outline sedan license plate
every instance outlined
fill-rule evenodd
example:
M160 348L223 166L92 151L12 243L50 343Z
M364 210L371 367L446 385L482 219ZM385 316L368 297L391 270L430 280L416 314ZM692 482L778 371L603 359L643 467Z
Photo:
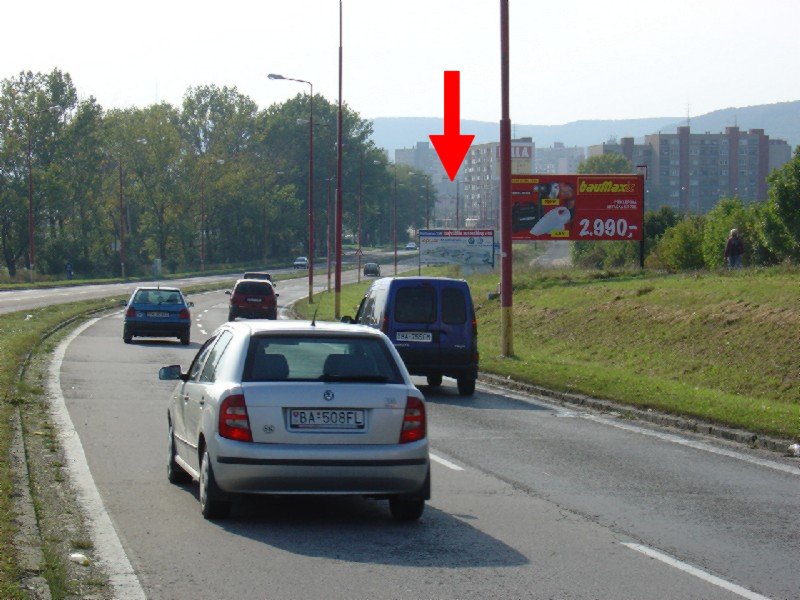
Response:
M406 332L398 332L396 336L397 341L422 342L427 343L432 342L432 332L414 332L408 331Z
M149 311L146 313L147 317L156 318L165 318L169 317L169 312L163 311Z
M261 298L255 297L250 297L246 298L246 301L252 303L259 303L262 301Z
M329 429L360 430L365 428L365 419L364 410L360 409L290 409L290 429Z

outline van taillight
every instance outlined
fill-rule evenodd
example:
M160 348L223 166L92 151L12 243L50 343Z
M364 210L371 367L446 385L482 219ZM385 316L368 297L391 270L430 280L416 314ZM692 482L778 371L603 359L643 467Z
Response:
M472 323L472 333L474 338L478 337L477 336L477 322L476 317L473 316Z
M221 437L239 441L252 442L252 437L244 395L239 394L229 396L222 401L219 410L219 421L218 430Z
M413 397L408 397L403 420L403 424L400 436L399 443L407 443L424 439L426 435L426 416L424 404L419 398Z
M136 317L136 311L133 307L129 307L126 312L125 316L128 317Z
M382 332L388 335L389 331L389 320L388 315L385 315L382 321L382 323L380 329Z

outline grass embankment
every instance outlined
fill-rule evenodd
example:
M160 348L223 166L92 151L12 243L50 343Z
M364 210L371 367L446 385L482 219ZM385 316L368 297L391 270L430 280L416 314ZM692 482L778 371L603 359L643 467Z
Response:
M119 308L120 297L63 304L0 315L0 599L28 598L24 590L17 584L20 574L14 547L15 526L12 497L13 493L13 481L9 456L12 433L11 422L14 411L18 406L24 410L26 402L33 402L32 389L25 383L19 381L18 373L29 352L39 343L44 335L61 323L96 310ZM217 283L182 288L186 293L194 293L221 288L228 284Z
M689 416L765 434L800 439L800 297L800 269L775 269L677 275L564 271L515 273L513 319L515 356L511 359L499 357L500 300L487 300L487 293L497 289L498 274L469 277L478 317L481 370L548 387L670 413ZM369 282L343 289L343 314L352 314ZM320 295L320 318L332 318L332 298ZM309 315L308 304L300 301L297 311Z

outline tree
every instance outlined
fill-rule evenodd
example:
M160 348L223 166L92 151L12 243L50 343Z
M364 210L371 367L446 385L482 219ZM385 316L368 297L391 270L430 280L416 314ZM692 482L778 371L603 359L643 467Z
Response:
M58 193L58 185L62 179L58 173L59 166L55 161L69 112L77 103L77 94L69 75L55 69L49 73L22 72L15 78L3 80L0 84L0 247L6 267L12 277L16 275L17 263L25 254L30 245L27 222L28 189L27 184L29 163L34 183L34 235L41 215L47 215L56 202L51 196Z
M626 174L634 172L633 166L629 160L624 156L616 153L608 153L590 157L579 164L577 172L580 174Z
M768 239L773 245L773 249L779 257L789 258L795 261L800 261L800 145L795 150L793 159L772 173L769 177L769 202L774 213L782 223L783 227L772 227L768 233Z

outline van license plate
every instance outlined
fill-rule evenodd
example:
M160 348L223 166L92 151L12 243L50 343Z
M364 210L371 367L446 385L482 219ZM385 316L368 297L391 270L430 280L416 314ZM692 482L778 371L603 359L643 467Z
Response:
M365 419L364 410L358 409L290 409L290 429L333 429L360 430L365 428Z
M426 343L432 342L432 332L398 332L396 336L397 341L421 342Z

